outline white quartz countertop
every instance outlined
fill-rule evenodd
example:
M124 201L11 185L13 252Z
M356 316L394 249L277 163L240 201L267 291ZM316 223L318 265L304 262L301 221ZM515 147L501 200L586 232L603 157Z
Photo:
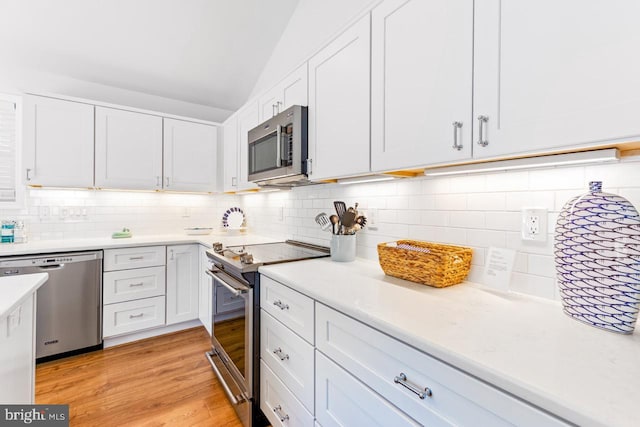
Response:
M10 314L14 309L48 280L48 273L37 273L18 276L0 277L0 318Z
M109 237L101 238L58 240L46 240L15 244L0 244L0 256L29 255L47 253L77 251L155 245L188 244L200 244L211 247L214 242L220 242L226 245L233 245L275 242L279 239L270 238L253 234L242 234L232 235L225 233L201 235L174 234L162 235L149 235L115 239Z
M338 263L326 258L261 267L260 272L344 313L573 423L583 426L638 426L640 414L640 331L630 335L621 335L591 327L570 318L563 313L560 303L513 293L499 293L478 285L467 282L447 288L437 289L386 276L377 263L358 259L350 263Z

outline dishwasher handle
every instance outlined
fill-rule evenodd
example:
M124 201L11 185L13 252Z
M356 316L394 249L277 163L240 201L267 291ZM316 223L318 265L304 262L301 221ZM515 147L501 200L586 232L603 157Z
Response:
M60 264L53 264L45 266L39 266L37 267L41 270L49 271L54 270L59 270L64 268L66 264L62 263Z

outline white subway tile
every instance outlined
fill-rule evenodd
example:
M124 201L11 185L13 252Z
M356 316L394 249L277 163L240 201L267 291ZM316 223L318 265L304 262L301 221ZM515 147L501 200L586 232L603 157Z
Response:
M504 231L479 230L468 229L467 232L467 244L471 246L483 247L487 248L491 246L500 247L505 247L506 243L506 235Z
M411 224L409 225L421 224L421 215L420 211L416 210L397 210L397 217L396 222L403 224Z
M543 208L550 210L554 210L555 206L555 193L552 191L529 191L525 192L509 192L505 193L506 203L505 210L510 211L521 211L524 207Z
M466 194L447 194L443 195L435 195L435 205L436 209L441 210L467 210L467 198Z
M569 189L580 189L584 187L584 167L560 167L556 168L549 168L529 171L529 184L528 188L531 190L555 190L560 188Z
M512 291L549 299L553 299L555 294L555 280L552 278L519 273L514 272L512 275L510 288Z
M494 193L469 193L467 196L467 209L470 210L493 211L505 211L506 199L509 195L502 192L496 192Z
M447 177L435 177L431 178L425 178L422 182L422 194L444 194L450 192L450 179Z
M408 199L408 209L419 209L423 210L428 209L435 209L435 196L431 195L418 195Z
M473 228L477 229L485 227L485 212L468 212L451 212L449 218L450 226L454 227L469 228Z
M447 192L454 193L463 193L482 192L486 190L486 176L481 174L472 174L470 175L456 176L450 178L449 191Z
M491 230L514 231L519 231L521 224L521 214L518 212L486 212L485 224L486 228Z
M527 171L510 171L508 172L498 172L486 174L486 191L490 192L493 191L516 191L528 188L528 182L529 176Z
M450 222L449 219L450 213L443 211L421 211L421 224L427 226L448 226Z

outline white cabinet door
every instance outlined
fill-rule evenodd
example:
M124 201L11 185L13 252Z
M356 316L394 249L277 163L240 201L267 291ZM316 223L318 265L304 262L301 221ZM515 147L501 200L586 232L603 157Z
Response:
M27 95L24 99L23 119L24 163L27 185L38 185L72 187L93 187L94 163L94 109L92 105L31 95Z
M248 104L239 112L237 117L238 123L238 151L239 155L238 174L238 190L256 189L258 186L248 181L248 132L259 124L259 107L257 101L253 101Z
M199 272L198 270L199 279L198 317L210 336L212 332L212 294L213 282L211 277L205 273L208 265L206 252L207 248L201 245L199 248Z
M370 170L369 154L370 148L370 16L367 15L339 36L309 61L309 150L311 161L309 178L315 181L365 173Z
M164 150L164 176L163 187L168 190L181 191L193 191L214 192L216 188L217 140L217 128L214 126L179 120L164 118L163 134Z
M472 112L473 0L387 0L373 10L372 14L371 159L372 171L394 170L471 158Z
M10 313L0 317L0 377L0 403L5 404L33 404L35 395L34 390L35 372L35 348L34 344L35 330L35 299L33 293Z
M96 187L131 189L162 189L162 117L103 107L95 107L96 112L95 139L96 148L95 171L95 183Z
M305 63L290 74L273 88L262 96L259 100L260 116L260 122L265 121L279 113L294 105L299 105L306 106L308 102L308 78L307 63Z
M222 166L223 172L223 192L235 192L238 188L238 166L239 162L238 157L238 121L236 116L234 116L223 123L223 162Z
M166 269L167 273L166 288L166 325L192 320L199 318L199 311L198 299L199 295L198 252L199 245L177 245L167 246L167 264Z
M640 44L640 30L636 22L640 13L640 2L617 0L605 2L586 2L578 0L557 1L515 2L489 0L476 3L475 17L474 90L474 140L482 139L487 145L483 147L474 142L474 157L491 157L504 154L537 152L564 147L597 145L606 140L635 141L640 134L640 86L637 79L640 74L640 55L633 54ZM483 134L478 135L478 116L487 116Z

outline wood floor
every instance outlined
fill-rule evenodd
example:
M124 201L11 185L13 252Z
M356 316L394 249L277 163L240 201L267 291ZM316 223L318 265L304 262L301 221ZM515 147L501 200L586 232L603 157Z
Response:
M242 427L240 422L204 354L210 347L209 334L201 327L152 338L103 350L37 365L36 374L36 404L70 404L70 426L217 426Z

